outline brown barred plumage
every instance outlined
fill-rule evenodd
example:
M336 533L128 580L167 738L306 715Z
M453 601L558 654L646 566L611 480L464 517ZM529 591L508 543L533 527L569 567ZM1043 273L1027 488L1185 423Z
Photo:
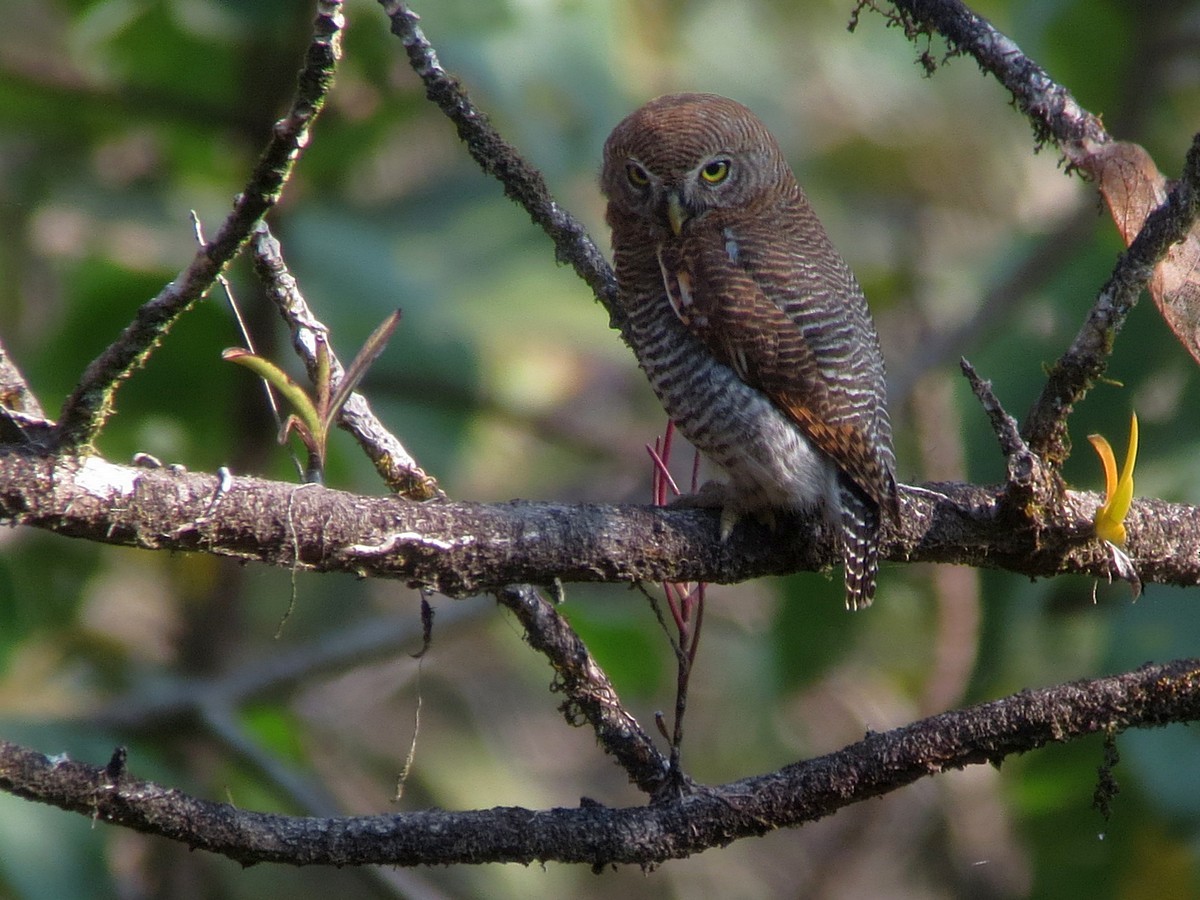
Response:
M712 94L677 94L654 99L619 123L606 142L602 178L620 296L635 354L670 417L690 441L730 476L721 527L726 536L741 513L820 506L842 537L847 607L868 606L874 596L881 517L899 514L882 355L869 310L854 276L828 239L773 137L746 106Z

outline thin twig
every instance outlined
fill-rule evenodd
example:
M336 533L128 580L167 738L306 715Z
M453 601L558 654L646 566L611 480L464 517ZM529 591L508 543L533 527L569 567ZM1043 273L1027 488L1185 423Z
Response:
M389 488L402 496L415 500L445 498L435 479L423 471L400 441L376 417L367 400L359 392L353 392L342 408L338 424L352 435L371 460ZM317 337L327 337L328 329L312 312L284 260L281 248L265 222L260 222L253 231L251 242L255 270L264 284L267 296L273 302L289 329L293 346L312 378L317 372ZM325 340L332 382L335 386L344 376L344 369L330 343Z
M1161 259L1194 226L1200 201L1200 134L1187 155L1182 179L1169 194L1167 200L1148 217L1136 239L1121 256L1070 348L1060 357L1025 422L1022 432L1033 453L1053 466L1060 466L1070 453L1065 420L1107 366L1115 338ZM947 39L954 53L971 54L982 68L998 79L1011 93L1041 141L1054 140L1072 166L1082 165L1112 139L1098 118L1081 107L1066 88L1056 83L1048 73L1023 53L1015 42L957 0L892 0L898 12L892 19L911 37L935 31ZM858 9L876 6L867 0Z
M23 375L2 343L0 343L0 407L35 417L44 417L44 412L39 401Z
M1055 82L1044 69L1024 54L1015 42L958 0L893 0L892 5L900 12L894 19L910 37L935 31L947 40L953 52L971 55L983 69L991 74L1011 92L1018 106L1031 122L1039 141L1054 140L1061 146L1072 143L1098 146L1111 140L1098 117L1083 109L1065 87ZM864 2L859 7L875 7L874 2Z
M558 261L571 265L609 312L615 327L619 327L615 276L601 252L580 223L553 199L540 173L524 159L491 125L486 115L473 104L459 82L442 68L436 52L419 26L419 17L400 0L379 0L390 21L393 34L400 38L407 52L411 66L425 85L428 97L453 123L471 155L486 173L500 181L507 196L525 209L535 223L551 237Z
M51 430L54 423L46 419L42 406L22 373L2 343L0 343L0 444L48 446L52 439Z
M999 443L1002 453L1008 458L1018 454L1029 454L1029 448L1021 436L1017 422L1003 407L994 392L990 381L983 380L966 358L960 358L960 366L974 393L988 416Z
M313 36L289 113L275 125L273 133L247 184L212 241L199 248L190 265L153 299L141 306L117 340L92 361L64 405L56 430L57 444L68 451L91 445L112 410L113 396L119 384L141 365L178 319L211 288L217 276L245 243L255 223L276 203L297 159L309 140L309 131L324 103L339 55L342 25L341 0L320 0Z
M547 656L557 672L555 688L567 696L560 708L569 723L576 726L582 719L591 725L604 749L615 757L639 788L652 795L659 790L667 775L669 765L633 716L624 708L616 691L605 673L567 622L535 589L527 585L514 585L497 592L498 599L519 618L531 647Z
M1152 276L1156 265L1173 245L1184 238L1195 225L1200 208L1200 134L1196 134L1187 155L1182 176L1159 207L1152 212L1131 244L1119 257L1114 270L1069 348L1052 367L1047 382L1026 418L1023 432L1032 450L1053 463L1060 464L1070 454L1065 421L1074 405L1079 402L1104 371L1117 334Z

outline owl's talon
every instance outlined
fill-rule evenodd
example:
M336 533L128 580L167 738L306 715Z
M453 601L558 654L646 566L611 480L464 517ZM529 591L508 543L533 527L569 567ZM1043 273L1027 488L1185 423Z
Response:
M720 528L720 538L723 544L730 537L734 528L744 516L744 512L735 506L727 505L722 508ZM776 531L777 521L775 510L768 508L762 508L751 512L752 517L772 532Z
M720 541L723 543L727 541L731 535L735 526L741 517L741 512L734 507L727 505L722 510L720 520Z
M720 539L722 543L726 542L743 514L732 502L732 490L729 485L713 479L704 483L696 492L680 496L671 501L668 506L674 508L709 509L720 510Z

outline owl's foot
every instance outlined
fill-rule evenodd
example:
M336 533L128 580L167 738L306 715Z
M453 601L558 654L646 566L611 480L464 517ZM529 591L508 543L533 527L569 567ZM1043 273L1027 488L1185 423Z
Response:
M736 501L733 489L727 484L713 479L702 485L695 493L678 497L668 505L673 507L713 509L720 509L720 539L723 544L728 540L737 524L748 513ZM752 510L753 517L773 532L776 528L777 522L775 511L768 507Z
M729 485L715 480L706 481L695 493L679 496L668 505L672 507L712 509L721 509L720 528L720 536L722 543L728 539L741 516L741 512L733 502L733 494Z
M730 537L735 526L742 517L742 511L731 505L727 505L722 508L720 520L720 539L722 543L726 542Z

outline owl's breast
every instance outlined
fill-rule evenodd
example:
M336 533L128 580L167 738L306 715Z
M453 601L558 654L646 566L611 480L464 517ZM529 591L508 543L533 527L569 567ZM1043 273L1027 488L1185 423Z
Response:
M738 507L744 512L766 507L803 509L824 503L831 516L838 509L837 468L765 394L745 383L732 368L719 362L699 339L688 330L661 289L625 298L629 317L630 334L638 360L669 416L691 443L729 475Z

